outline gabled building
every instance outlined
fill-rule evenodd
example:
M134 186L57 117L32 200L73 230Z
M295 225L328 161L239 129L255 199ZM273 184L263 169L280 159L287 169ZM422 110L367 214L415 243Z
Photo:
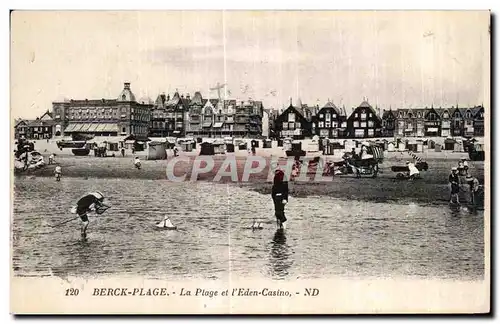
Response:
M484 127L484 108L481 104L481 106L478 106L473 109L474 119L473 125L474 129L474 136L483 137L485 132Z
M28 123L31 121L27 120L19 120L15 123L14 128L14 135L15 139L18 139L23 138L27 139L29 138L28 133Z
M167 113L165 105L168 100L171 98L163 93L158 95L151 109L150 118L151 122L150 123L150 128L147 136L154 137L166 137L168 133L167 130Z
M440 136L441 136L441 118L439 113L432 107L427 109L426 108L425 117L425 123L424 121L425 129L425 136L431 137Z
M395 133L396 127L396 116L392 109L388 109L390 110L384 110L382 114L382 131L381 136L384 137L393 137Z
M315 125L315 134L321 137L332 138L339 138L338 130L340 127L341 113L340 109L335 106L332 102L328 101L318 112L314 121Z
M348 136L352 138L362 138L377 137L381 135L382 127L382 122L375 110L367 101L363 101L359 106L355 108L351 115L349 116L347 120Z
M185 133L187 137L188 136L200 135L202 131L202 112L207 100L202 97L201 93L197 91L192 98L189 103L189 108L187 114L187 120Z
M464 121L462 115L461 109L460 108L456 107L450 111L451 116L450 125L451 131L450 129L451 136L455 137L456 136L463 136L464 128Z
M186 126L187 122L187 116L189 107L190 99L189 94L185 97L181 95L176 91L170 100L165 103L167 114L167 118L166 122L167 126L167 136L181 137L185 135Z
M298 108L293 106L290 100L290 105L276 118L275 123L275 133L282 137L291 137L297 139L303 139L312 136L312 127L311 122L306 119L302 114Z
M398 109L396 112L396 117L397 121L396 126L396 135L402 137L423 137L425 134L425 118L426 108L412 108L410 109Z
M474 117L476 112L474 108L459 108L460 111L462 116L463 121L462 136L467 137L471 137L475 136L474 133Z
M441 137L445 137L452 136L452 130L451 132L452 126L452 113L453 113L455 109L452 105L452 109L444 108L435 109L440 118L440 135Z

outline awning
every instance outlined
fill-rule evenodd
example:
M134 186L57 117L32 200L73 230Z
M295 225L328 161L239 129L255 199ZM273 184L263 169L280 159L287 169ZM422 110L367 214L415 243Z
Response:
M75 128L78 125L76 124L70 124L66 127L65 132L73 132Z
M99 124L95 123L97 124L91 124L91 125L88 130L88 132L95 132L95 131Z
M223 122L215 122L213 127L216 128L221 128L223 126Z
M211 127L212 123L211 121L209 122L204 122L202 126L202 127L206 128Z
M98 125L95 130L95 132L103 132L105 128L106 124L98 124Z
M429 128L428 127L427 132L437 132L438 130L438 128Z
M85 127L85 124L77 124L75 128L74 127L73 132L80 132L83 127Z
M118 128L116 124L105 124L104 131L105 132L118 132Z

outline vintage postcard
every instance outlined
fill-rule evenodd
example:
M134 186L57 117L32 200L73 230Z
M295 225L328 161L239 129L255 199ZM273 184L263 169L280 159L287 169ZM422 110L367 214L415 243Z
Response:
M11 232L11 312L15 314L362 314L489 313L490 307L490 11L263 11L12 11L11 16Z

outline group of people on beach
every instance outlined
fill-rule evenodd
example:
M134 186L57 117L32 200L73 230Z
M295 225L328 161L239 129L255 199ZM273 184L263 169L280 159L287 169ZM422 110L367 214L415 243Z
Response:
M470 202L472 205L476 205L479 203L478 198L481 186L479 180L475 177L472 176L469 170L468 163L466 159L461 159L458 163L458 167L452 167L448 180L450 187L450 204L460 205L460 199L459 194L462 189L461 185L464 184L468 185L470 194Z

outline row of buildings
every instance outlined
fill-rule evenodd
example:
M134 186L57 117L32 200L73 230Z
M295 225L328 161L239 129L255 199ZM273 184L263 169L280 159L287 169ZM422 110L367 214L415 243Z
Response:
M321 137L338 138L402 137L447 137L451 136L474 137L484 136L484 106L479 106L464 108L453 107L449 108L437 108L433 107L389 110L382 110L374 108L365 100L348 115L344 108L339 108L329 101L321 108L317 107L311 108L306 106L294 107L291 102L289 107L274 119L272 128L276 137L308 137L316 135Z
M51 110L34 120L18 120L15 124L15 138L23 137L31 139L41 139L78 134L92 134L98 136L127 136L132 134L137 137L223 137L227 136L246 137L256 137L261 136L274 138L283 137L303 138L317 135L321 137L340 138L439 136L484 136L484 108L480 106L468 108L430 108L385 110L374 108L365 100L348 115L344 107L339 108L329 101L322 107L290 103L289 107L280 112L272 109L264 109L261 101L252 100L216 99L204 99L200 92L195 92L193 96L180 94L176 91L173 95L159 94L154 101L149 98L136 99L129 83L125 83L118 97L113 99L71 100L53 102Z

